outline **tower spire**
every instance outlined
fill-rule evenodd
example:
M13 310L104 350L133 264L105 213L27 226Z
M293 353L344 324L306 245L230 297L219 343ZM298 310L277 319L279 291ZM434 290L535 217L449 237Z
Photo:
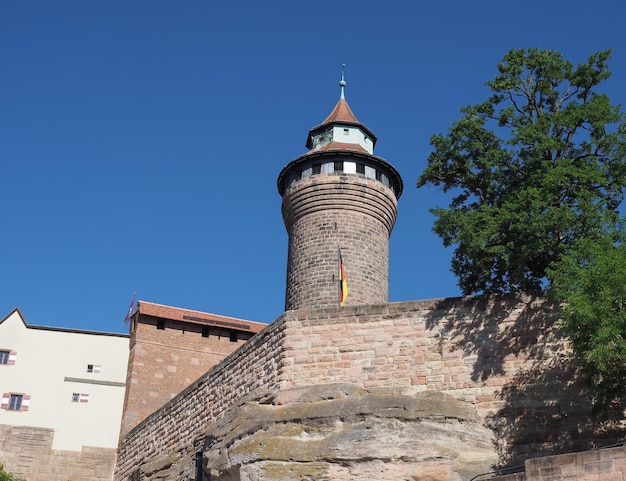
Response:
M345 99L345 89L346 83L344 79L345 68L346 64L342 64L342 68L341 79L339 83L341 89L340 94L340 99Z

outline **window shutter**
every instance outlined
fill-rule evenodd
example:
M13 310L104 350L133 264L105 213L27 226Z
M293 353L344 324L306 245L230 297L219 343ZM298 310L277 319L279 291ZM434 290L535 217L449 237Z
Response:
M7 364L10 365L14 365L16 361L16 357L17 353L16 351L10 351L9 354L9 356Z
M4 393L3 392L1 401L0 406L1 409L8 409L8 406L10 397L10 393Z
M20 409L20 411L28 411L29 409L31 395L23 395L22 397L22 401Z
M89 401L89 394L83 394L85 393L81 394L80 395L79 400L81 403L85 403Z

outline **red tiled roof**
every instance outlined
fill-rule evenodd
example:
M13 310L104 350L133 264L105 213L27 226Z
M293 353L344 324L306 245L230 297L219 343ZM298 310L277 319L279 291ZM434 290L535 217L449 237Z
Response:
M356 118L350 108L347 102L344 98L340 98L340 99L328 117L323 121L321 125L333 122L341 121L353 123L360 123Z
M139 314L163 318L193 324L211 325L242 330L255 333L258 332L267 326L266 324L198 311L157 304L144 301L138 301L137 306L137 311Z
M346 143L342 142L337 142L333 141L323 146L313 150L310 152L323 152L336 150L341 151L348 151L359 152L364 153L369 155L369 152L363 147L359 144Z
M345 124L357 126L369 136L375 146L377 138L375 134L368 128L357 120L345 99L341 97L332 111L321 124L315 127L310 130L307 138L306 147L310 149L313 135L330 124ZM359 148L358 151L362 151Z

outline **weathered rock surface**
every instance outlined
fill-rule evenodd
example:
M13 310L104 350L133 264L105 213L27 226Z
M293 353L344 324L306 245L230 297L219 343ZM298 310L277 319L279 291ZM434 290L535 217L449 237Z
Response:
M488 472L497 460L491 432L484 427L473 406L438 392L425 392L414 395L404 395L400 390L383 388L369 391L347 384L333 384L287 390L276 393L258 392L251 394L230 409L221 421L210 428L204 440L202 450L213 479L226 481L357 480L386 479L414 481L470 479L477 474Z

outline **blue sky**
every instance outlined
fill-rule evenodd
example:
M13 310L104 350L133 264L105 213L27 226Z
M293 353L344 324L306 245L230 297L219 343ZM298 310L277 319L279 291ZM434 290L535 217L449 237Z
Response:
M403 176L405 188L399 204L399 217L391 238L390 301L399 301L459 295L456 280L449 271L451 253L431 231L433 219L427 209L447 201L435 188L415 189L415 182L430 152L429 136L446 130L459 116L459 107L486 99L485 81L494 77L496 65L510 48L535 47L558 50L575 63L598 50L613 48L612 77L603 87L615 103L626 104L626 3L622 0L574 1L368 1L303 2L117 1L60 1L1 2L0 11L0 58L2 62L0 117L0 270L0 319L18 306L30 324L120 332L128 330L123 318L135 291L139 299L269 323L283 312L287 243L275 180L283 166L304 152L307 133L330 113L338 99L341 64L346 63L346 97L356 117L378 135L376 154L391 162Z

